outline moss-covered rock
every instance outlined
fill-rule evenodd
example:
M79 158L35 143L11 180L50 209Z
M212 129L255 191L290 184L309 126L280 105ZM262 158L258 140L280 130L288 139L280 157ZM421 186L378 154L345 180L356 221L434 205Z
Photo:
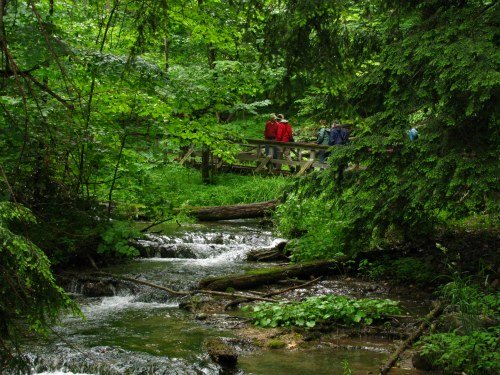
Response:
M226 343L223 338L216 337L205 339L204 344L205 349L209 355L212 360L217 363L223 367L235 367L237 363L238 356L235 349L231 346Z
M285 348L287 344L283 341L278 339L272 339L267 342L267 347L270 349L280 349Z

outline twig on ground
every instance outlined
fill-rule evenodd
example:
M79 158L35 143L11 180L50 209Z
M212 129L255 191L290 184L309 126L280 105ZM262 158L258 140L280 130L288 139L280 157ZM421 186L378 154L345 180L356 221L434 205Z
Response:
M263 293L263 297L268 297L285 293L292 290L302 288L308 286L321 280L321 276L308 282L298 285L293 286L288 288L264 294ZM238 299L228 303L224 308L224 310L227 310L232 307L235 306L239 305L240 303L249 302L253 300L260 300L257 298L253 297L247 298L249 297L244 297L246 298Z

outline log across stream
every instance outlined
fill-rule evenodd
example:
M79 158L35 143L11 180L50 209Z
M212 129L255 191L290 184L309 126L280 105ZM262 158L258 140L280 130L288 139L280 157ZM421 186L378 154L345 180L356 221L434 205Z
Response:
M188 206L183 208L183 210L200 221L216 221L223 220L246 219L263 217L274 211L279 203L279 200L271 200L271 201L243 204L219 206Z

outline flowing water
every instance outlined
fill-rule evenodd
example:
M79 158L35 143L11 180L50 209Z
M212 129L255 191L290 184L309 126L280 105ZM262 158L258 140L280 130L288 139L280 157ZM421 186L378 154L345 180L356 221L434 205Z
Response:
M234 374L312 374L316 375L345 373L345 368L349 367L353 374L375 373L388 354L388 341L361 339L349 346L335 347L319 347L306 350L255 350L242 346L231 330L231 325L215 325L193 318L193 314L178 308L183 298L169 296L164 292L126 283L113 287L113 295L108 297L82 297L81 292L83 287L81 283L74 283L72 291L86 318L69 317L64 318L51 337L42 341L30 342L29 354L35 373L42 374L211 374L223 373L222 369L210 360L203 347L203 340L212 337L222 337L234 344L239 351L238 368ZM177 290L186 290L194 287L202 277L244 272L264 265L245 261L245 254L252 249L273 246L279 239L274 238L271 232L258 227L257 223L249 221L234 221L223 224L192 225L175 228L164 227L163 235L152 235L141 244L150 248L150 258L143 258L108 268L104 271L145 280ZM328 291L334 289L338 292L344 287L331 282L319 284L316 288ZM228 320L239 318L233 316L227 316Z

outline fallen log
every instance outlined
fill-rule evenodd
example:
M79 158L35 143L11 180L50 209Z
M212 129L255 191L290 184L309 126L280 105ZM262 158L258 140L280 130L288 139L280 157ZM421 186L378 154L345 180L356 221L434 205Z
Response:
M271 200L273 201L245 204L218 206L188 206L181 209L201 221L211 221L226 220L263 217L267 214L275 210L280 201L278 200Z
M206 278L201 280L199 284L199 289L224 291L229 288L240 289L246 289L257 286L273 283L279 280L290 278L295 278L317 276L333 274L338 267L340 260L335 261L324 261L312 262L296 265L290 265L270 268L255 274L233 275Z
M418 329L414 332L402 343L381 368L380 375L386 375L394 365L397 361L402 353L416 341L423 333L434 319L435 319L440 315L443 310L443 306L441 302L438 302L434 309L426 315Z

